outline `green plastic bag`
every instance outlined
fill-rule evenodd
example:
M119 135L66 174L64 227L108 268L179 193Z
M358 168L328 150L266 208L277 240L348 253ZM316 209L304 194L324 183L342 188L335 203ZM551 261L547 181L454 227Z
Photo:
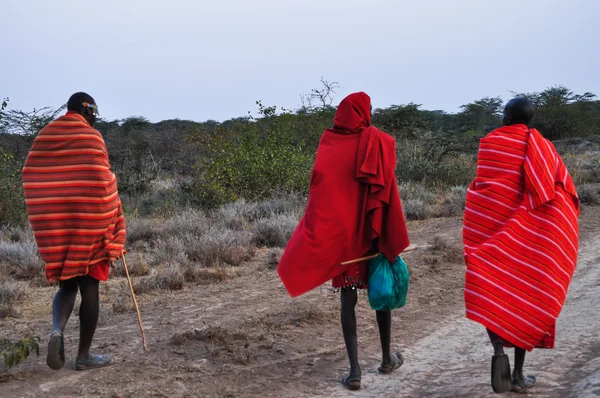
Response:
M368 268L369 275L368 284L368 296L370 305L373 310L382 311L388 311L403 307L406 303L410 277L407 266L399 255L392 265L382 253L379 256L369 261Z

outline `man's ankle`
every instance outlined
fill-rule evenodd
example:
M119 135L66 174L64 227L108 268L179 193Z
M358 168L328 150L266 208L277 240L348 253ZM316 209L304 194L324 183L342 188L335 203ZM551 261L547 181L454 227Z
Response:
M494 350L494 355L499 356L497 355L502 355L506 354L504 352L502 343L495 343L493 344Z

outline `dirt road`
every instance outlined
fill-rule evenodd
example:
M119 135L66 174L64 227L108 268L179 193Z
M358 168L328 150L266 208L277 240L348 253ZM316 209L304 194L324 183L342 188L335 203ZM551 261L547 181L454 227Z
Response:
M374 366L363 375L364 388L358 393L351 395L358 397L395 396L416 397L490 397L497 396L490 391L489 370L491 358L491 349L487 335L481 326L466 319L463 310L459 308L445 318L437 329L425 335L413 345L403 350L406 361L399 374L388 377L378 375ZM526 370L538 377L539 385L530 392L539 397L600 397L600 316L598 312L600 301L600 269L597 265L600 259L600 237L588 241L581 246L578 269L571 286L568 299L557 326L559 339L556 350L535 350L526 357ZM326 393L315 396L346 397L348 391L333 388Z
M338 382L347 370L347 361L338 319L339 297L324 287L294 300L288 297L275 272L264 265L265 251L260 251L253 262L235 270L236 276L221 283L186 287L181 291L146 294L139 297L145 323L150 352L142 352L135 313L114 313L109 309L115 280L103 289L101 316L94 351L112 355L117 365L92 372L77 372L72 369L78 338L77 316L70 319L65 336L67 365L56 373L45 366L45 347L50 326L51 300L56 288L33 288L21 307L21 318L0 320L0 336L14 336L32 332L42 337L42 351L39 358L31 358L8 373L0 374L0 397L151 397L428 397L493 397L489 381L491 350L484 328L465 319L462 298L464 267L455 249L459 248L461 219L451 218L416 222L409 225L412 243L423 244L435 234L444 235L455 248L449 252L417 252L407 255L406 260L411 268L411 289L406 310L394 312L394 345L406 358L403 368L388 377L376 374L380 352L375 319L364 294L360 294L357 314L361 363L363 367L363 389L355 394L345 390ZM581 220L580 260L565 307L558 323L557 349L537 350L527 356L526 371L538 377L538 385L531 393L541 397L600 397L600 317L597 312L600 301L600 237L600 207L584 208Z

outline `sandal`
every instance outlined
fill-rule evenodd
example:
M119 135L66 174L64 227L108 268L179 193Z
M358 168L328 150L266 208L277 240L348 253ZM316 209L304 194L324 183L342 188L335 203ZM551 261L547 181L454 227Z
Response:
M389 374L393 372L395 370L401 367L404 362L404 358L403 357L399 352L396 352L392 354L392 358L393 362L390 364L385 364L381 365L378 369L379 373L384 374Z
M76 360L75 369L79 371L94 369L100 368L112 365L114 363L110 357L101 355L92 355L90 359L79 358L79 356Z
M361 387L361 377L359 376L354 376L348 375L343 378L341 382L344 386L345 387L350 390L355 391L359 390Z
M504 354L499 355L495 355L492 357L491 374L491 382L492 388L495 393L503 393L508 391L512 388L510 366L508 355Z
M512 386L511 391L517 393L526 393L528 389L529 389L535 386L536 382L536 377L534 376L526 376L523 380L517 381L516 379L512 380Z
M50 368L54 370L58 370L62 369L65 363L64 344L64 337L62 332L58 331L55 331L51 333L48 345L47 356L47 364Z

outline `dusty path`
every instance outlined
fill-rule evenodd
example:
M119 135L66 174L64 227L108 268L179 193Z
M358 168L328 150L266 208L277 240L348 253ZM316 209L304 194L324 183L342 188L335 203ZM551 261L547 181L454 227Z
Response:
M29 359L0 379L0 397L240 397L372 397L383 396L406 397L492 397L489 381L491 349L483 327L465 319L462 298L464 267L454 253L412 253L406 258L413 274L407 310L394 313L394 345L402 351L406 359L405 365L391 376L381 376L376 373L379 354L377 327L365 295L359 295L358 319L360 354L363 370L363 390L354 394L342 388L338 381L347 369L347 361L338 319L339 297L322 287L294 301L288 297L274 271L263 268L264 252L260 252L254 262L238 269L239 276L219 284L187 287L182 291L147 294L139 297L147 332L150 352L142 352L134 313L116 314L104 307L95 343L96 351L110 354L117 360L117 365L93 372L76 372L71 368L78 338L77 317L73 316L69 322L66 340L68 362L64 369L56 373L45 366L45 347L51 311L50 304L55 288L32 289L22 310L22 318L0 321L0 335L21 335L32 332L42 337L41 357ZM533 393L541 397L600 397L600 320L597 309L600 302L600 270L596 265L600 259L600 207L584 209L581 222L582 241L579 264L558 328L557 350L536 350L527 356L526 369L538 377L539 383ZM461 219L426 220L409 226L413 243L425 243L435 234L444 233L457 248L460 237ZM179 345L172 344L172 337L184 335ZM104 293L104 303L111 298L110 285Z
M391 396L402 397L498 397L491 390L489 380L491 349L486 332L481 326L466 319L462 308L457 308L440 323L438 327L418 340L415 344L404 349L405 363L398 374L387 377L378 375L375 366L363 373L363 389L351 396L362 397ZM537 375L538 386L530 392L540 397L600 397L600 316L598 311L600 304L600 237L594 224L581 245L577 271L569 291L569 295L557 326L558 335L557 348L553 350L535 350L526 357L526 372ZM340 386L316 396L331 397L344 397L349 396L347 391Z

